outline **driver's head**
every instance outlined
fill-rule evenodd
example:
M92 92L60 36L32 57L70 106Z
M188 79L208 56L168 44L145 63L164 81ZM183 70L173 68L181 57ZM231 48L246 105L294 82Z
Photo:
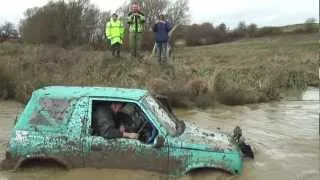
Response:
M114 113L115 113L119 112L124 105L124 104L119 102L115 102L111 104L111 108Z

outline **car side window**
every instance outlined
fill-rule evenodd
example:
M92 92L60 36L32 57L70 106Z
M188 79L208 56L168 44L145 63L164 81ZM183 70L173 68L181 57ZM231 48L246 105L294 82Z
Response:
M120 128L124 128L124 131L128 133L137 133L140 141L144 143L152 143L154 139L158 132L146 115L142 110L136 103L132 102L121 102L102 100L92 100L91 119L91 135L96 136L100 136L108 139L123 138L116 135L120 130ZM121 103L122 105L119 111L115 113L112 111L111 104L116 104ZM103 113L100 112L103 111Z
M70 114L70 105L71 105L69 101L65 99L59 99L41 98L40 101L39 105L33 113L32 116L29 121L30 125L34 125L53 126L60 125L67 119Z
M143 142L148 144L153 143L154 138L157 136L158 132L156 128L154 127L152 123L148 117L140 107L136 104L132 103L133 104L126 104L128 105L124 107L121 112L123 112L127 114L131 117L131 122L128 123L130 124L125 124L125 128L126 127L131 131L139 134L139 140ZM133 128L131 129L130 130L129 128Z

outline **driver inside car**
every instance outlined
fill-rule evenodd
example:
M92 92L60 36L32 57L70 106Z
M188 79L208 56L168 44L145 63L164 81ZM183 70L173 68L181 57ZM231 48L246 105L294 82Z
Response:
M140 140L145 143L152 143L155 136L156 131L155 129L147 119L144 115L142 111L133 104L127 103L121 110L118 114L118 117L121 123L120 128L121 129L127 131L125 132L133 133L137 133L139 136L139 140Z
M110 104L106 104L102 103L96 104L96 107L94 111L93 118L95 119L96 125L95 129L96 129L98 135L103 137L107 139L118 138L120 138L125 137L123 138L138 139L138 133L128 132L121 125L121 119L119 119L119 113L121 109L124 105L125 104L117 102L113 102Z

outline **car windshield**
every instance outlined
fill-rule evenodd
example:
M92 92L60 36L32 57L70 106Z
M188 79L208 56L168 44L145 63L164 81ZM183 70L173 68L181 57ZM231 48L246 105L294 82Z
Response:
M148 108L148 110L152 112L161 124L161 125L165 127L171 136L175 136L179 134L180 134L178 129L180 129L179 126L179 122L174 115L169 112L164 106L152 97L153 96L148 95L143 99L143 103L146 108Z

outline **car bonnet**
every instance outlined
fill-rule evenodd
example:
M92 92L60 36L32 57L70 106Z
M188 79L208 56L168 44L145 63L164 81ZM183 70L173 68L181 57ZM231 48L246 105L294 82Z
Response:
M184 148L199 150L210 151L225 152L237 150L236 146L233 144L231 142L228 135L223 133L201 129L188 123L186 123L186 128L183 134L179 136L179 138L181 142L181 147Z

